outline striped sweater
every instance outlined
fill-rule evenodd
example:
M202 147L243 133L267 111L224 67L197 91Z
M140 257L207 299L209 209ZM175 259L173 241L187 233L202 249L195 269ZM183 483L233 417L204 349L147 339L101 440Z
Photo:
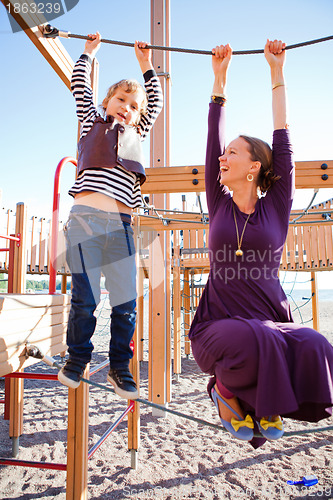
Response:
M135 208L142 205L140 185L140 178L135 173L128 171L118 164L115 168L105 168L87 169L81 172L72 188L69 190L69 194L73 196L83 191L87 190L101 193L111 197L123 203L131 208ZM93 100L93 94L90 81L91 65L92 62L89 56L82 54L74 68L71 83L71 89L76 101L76 112L81 125L80 139L86 135L92 127L96 118L100 115L95 106ZM159 80L156 74L153 70L149 70L143 75L144 79L144 84L148 100L147 111L145 115L142 115L138 126L141 141L147 136L163 106L163 96Z

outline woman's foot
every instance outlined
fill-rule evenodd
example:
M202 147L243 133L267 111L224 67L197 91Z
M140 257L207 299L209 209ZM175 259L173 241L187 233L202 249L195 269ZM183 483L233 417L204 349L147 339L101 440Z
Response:
M252 418L248 414L244 419L244 414L240 406L237 398L233 397L229 399L223 397L215 384L211 391L211 396L215 405L218 410L221 422L228 431L238 439L249 441L253 439L253 432L254 424Z
M225 401L232 409L230 409L218 399L219 417L229 422L231 421L231 418L235 417L235 412L243 419L245 418L243 410L241 408L237 397L233 396L232 398L224 398L218 388L216 383L214 389L223 401Z
M258 422L258 427L260 432L266 439L270 440L274 440L278 439L282 437L284 433L284 427L282 419L279 415L275 415L271 416L263 417Z

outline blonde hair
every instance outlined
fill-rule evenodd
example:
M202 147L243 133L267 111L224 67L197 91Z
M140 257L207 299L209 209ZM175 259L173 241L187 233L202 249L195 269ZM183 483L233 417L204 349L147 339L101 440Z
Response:
M138 122L140 121L141 116L147 112L147 103L148 105L147 95L145 90L136 80L130 79L124 79L114 84L108 89L107 94L100 106L103 116L105 116L107 105L109 101L120 87L126 92L129 93L134 93L138 91L138 90L142 92L142 100L141 105L139 109L139 113Z

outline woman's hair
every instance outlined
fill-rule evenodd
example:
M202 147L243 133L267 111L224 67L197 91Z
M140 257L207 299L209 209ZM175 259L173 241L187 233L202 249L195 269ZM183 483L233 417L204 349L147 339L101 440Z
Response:
M281 177L274 174L273 168L272 149L266 142L256 138L244 135L238 136L243 139L247 142L250 155L252 161L259 161L261 164L258 177L257 184L262 194L267 192L274 184Z
M136 80L130 79L124 79L114 84L108 89L107 94L100 106L103 116L105 116L105 114L108 102L120 87L127 93L134 93L138 91L138 90L142 92L142 99L141 106L139 110L139 116L138 121L140 120L141 116L146 113L147 109L148 100L147 99L147 95L144 88Z

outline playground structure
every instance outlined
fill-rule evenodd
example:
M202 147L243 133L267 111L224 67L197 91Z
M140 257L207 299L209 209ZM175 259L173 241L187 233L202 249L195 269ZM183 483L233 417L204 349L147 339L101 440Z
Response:
M168 55L158 51L154 56L154 66L159 68L166 105L152 132L150 164L155 166L146 170L148 180L143 186L143 195L149 195L150 206L134 215L137 238L138 272L138 319L135 337L135 352L131 367L135 380L139 382L139 361L143 358L142 345L144 316L143 285L144 279L149 279L149 400L160 407L153 410L155 415L164 416L163 408L171 401L172 386L171 381L173 356L173 373L181 374L182 338L186 336L200 293L200 287L195 287L192 280L195 275L209 273L207 213L186 211L185 199L182 212L170 211L168 197L170 193L203 193L204 189L204 166L168 167L162 165L169 165L169 68ZM0 323L2 334L0 346L0 376L21 372L30 364L38 362L36 358L26 357L26 343L37 345L43 353L52 356L66 351L65 338L69 298L66 294L66 281L69 271L65 260L63 232L58 220L52 220L59 243L52 249L56 238L50 242L50 227L46 220L33 217L28 232L26 206L19 204L15 215L7 211L6 250L0 254L0 272L8 273L8 295L0 296ZM332 218L333 203L330 199L325 204L313 206L303 212L292 212L290 226L280 269L311 272L313 327L319 330L318 298L316 271L333 269ZM67 470L67 498L87 498L88 427L89 385L82 384L76 391L69 389L68 407L69 411L67 465L59 470ZM59 41L43 38L39 28L26 28L26 33L68 87L73 63ZM6 385L10 390L5 412L10 422L10 435L13 439L13 455L18 453L18 438L23 432L23 379L7 376ZM333 188L333 177L329 176L333 167L333 161L296 162L296 188ZM168 0L158 0L151 3L153 43L168 45ZM50 295L25 294L25 274L49 274L51 266L62 278L62 294L55 294L55 273L50 280ZM135 467L140 435L140 421L139 404L131 402L124 415L128 414L128 447L132 452L132 467ZM98 62L91 75L94 89L98 78ZM24 21L18 13L16 21L24 28ZM185 354L190 354L190 343L185 341ZM10 235L15 216L15 232ZM83 376L89 379L89 368ZM37 24L45 24L41 18ZM55 199L59 200L55 189Z

